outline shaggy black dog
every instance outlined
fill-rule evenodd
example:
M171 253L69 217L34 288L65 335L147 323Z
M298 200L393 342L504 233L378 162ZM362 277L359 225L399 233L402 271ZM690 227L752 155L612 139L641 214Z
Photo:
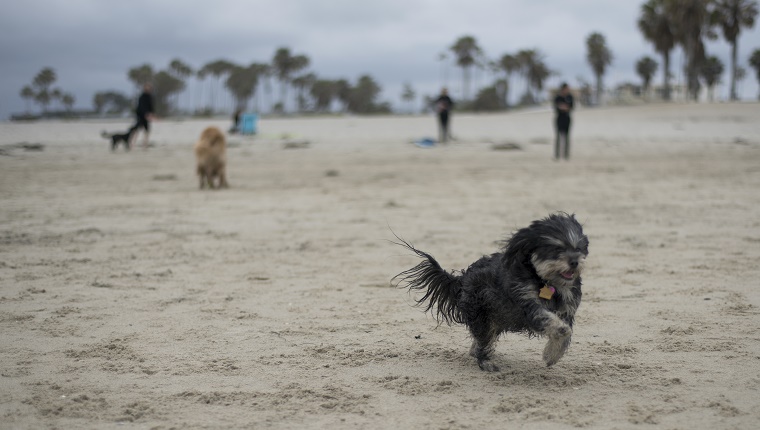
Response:
M102 137L107 138L111 140L111 150L115 151L120 143L122 143L127 151L130 149L130 140L131 136L135 129L134 127L129 129L126 133L120 133L110 134L105 131L104 130L101 134Z
M439 320L467 325L473 339L470 354L477 359L480 369L487 371L499 371L498 367L491 361L495 341L504 332L522 332L532 336L547 336L548 340L542 356L548 367L555 364L563 355L570 344L575 313L581 301L581 275L588 252L589 241L574 215L559 213L532 222L530 226L519 230L506 242L502 252L483 257L458 274L446 272L431 255L418 250L401 238L399 244L408 248L424 259L420 264L393 277L411 291L418 290L425 293L416 303L426 306L426 311L434 309Z

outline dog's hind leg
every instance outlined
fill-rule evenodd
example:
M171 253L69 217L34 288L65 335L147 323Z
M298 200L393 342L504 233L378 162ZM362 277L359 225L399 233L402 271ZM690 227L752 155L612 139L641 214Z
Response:
M219 172L219 188L227 188L229 187L228 183L226 179L226 170L225 168L221 168Z
M201 190L204 189L206 182L206 177L205 170L203 167L199 166L197 168L197 172L199 179L199 187Z
M492 362L491 357L494 349L494 345L500 333L492 327L486 322L479 321L474 324L470 325L470 330L473 337L473 342L470 351L470 355L476 359L481 370L489 372L497 372L501 369Z

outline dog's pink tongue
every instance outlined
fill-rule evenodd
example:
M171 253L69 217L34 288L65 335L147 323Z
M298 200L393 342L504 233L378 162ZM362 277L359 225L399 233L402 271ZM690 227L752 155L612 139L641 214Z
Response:
M574 272L570 271L566 272L561 273L561 276L565 278L566 279L572 279L574 274Z

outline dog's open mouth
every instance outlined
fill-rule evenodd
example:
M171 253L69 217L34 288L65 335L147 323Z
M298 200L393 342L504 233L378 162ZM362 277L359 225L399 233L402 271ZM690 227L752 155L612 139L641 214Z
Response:
M570 280L574 278L574 271L568 271L564 272L562 272L561 271L560 276L565 279Z

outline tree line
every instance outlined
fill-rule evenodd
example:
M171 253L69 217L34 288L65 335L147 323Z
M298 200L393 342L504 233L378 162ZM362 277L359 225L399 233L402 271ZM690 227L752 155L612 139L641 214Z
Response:
M165 115L182 111L178 96L186 90L189 79L198 79L202 92L198 107L193 108L192 114L209 115L217 113L220 98L224 96L222 90L226 89L234 100L232 110L247 110L252 99L263 92L263 96L269 98L274 113L287 113L288 97L293 97L292 109L298 112L314 111L321 112L327 111L336 103L344 111L362 114L371 113L390 112L390 104L376 101L382 89L371 75L361 75L354 84L345 79L332 80L318 77L314 72L308 70L310 58L303 54L292 54L289 48L284 47L276 50L270 63L253 62L247 65L242 65L223 59L214 60L196 69L179 59L171 60L166 69L156 71L149 63L128 69L127 77L138 90L146 83L152 83L154 101L158 115ZM95 94L93 104L96 112L118 113L128 109L128 97L115 91L103 91ZM272 103L273 81L279 82L279 101ZM205 89L208 97L203 97Z
M736 81L744 78L746 70L738 65L738 40L742 30L753 28L758 11L758 5L756 0L647 0L641 7L637 23L639 29L646 40L653 44L655 51L661 55L663 60L663 100L671 100L671 85L670 54L677 46L681 47L685 55L684 73L688 98L697 101L702 83L707 87L710 98L724 71L724 65L720 59L705 52L705 40L717 40L719 30L731 47L730 100L737 100ZM499 109L507 107L508 95L512 74L516 73L525 80L526 92L517 103L522 105L535 103L546 79L556 73L545 65L539 50L521 50L514 55L504 54L499 60L491 61L486 58L473 36L463 36L449 49L454 53L457 65L462 68L463 90L464 98L468 100L470 72L472 66L488 69L497 74L503 72L503 77L496 78L491 86L481 89L470 105L473 109ZM595 98L598 103L604 91L603 78L614 57L602 33L594 32L586 37L587 61L595 77ZM653 77L659 65L655 60L645 55L635 63L635 70L642 80L643 93L648 94ZM749 64L756 72L760 84L760 49L755 49L749 58ZM581 93L590 102L591 87L588 83L580 81Z
M52 88L57 79L55 70L49 67L45 67L35 75L30 85L25 85L20 91L20 97L25 100L27 113L30 112L30 107L31 101L39 104L43 113L47 113L48 107L52 102L58 102L65 108L67 112L71 112L76 100L75 96L63 91L59 88Z
M742 29L751 29L754 25L758 12L758 5L756 0L649 0L642 5L637 23L642 35L653 45L656 52L662 56L663 71L663 98L668 101L671 97L671 86L670 55L675 46L681 46L685 55L684 71L689 98L697 100L702 80L710 91L718 81L724 70L723 63L717 57L708 55L705 49L705 40L717 40L719 31L725 40L731 45L730 72L730 100L737 100L736 82L744 77L746 71L738 65L738 42ZM645 88L649 86L650 81L658 66L654 60L645 56L636 65L637 71L642 78ZM760 82L760 50L756 48L749 58L749 63L756 71Z
M328 112L337 107L341 111L361 114L391 112L390 103L377 101L382 89L371 75L362 75L353 83L345 79L321 78L308 68L312 62L306 54L293 54L287 46L277 49L269 62L255 62L243 65L222 59L212 61L196 69L179 59L172 59L164 70L156 70L148 63L128 69L127 78L139 90L144 83L151 82L157 111L161 116L181 112L204 115L217 113L220 98L230 95L233 100L224 109L242 110L248 108L253 99L259 112L262 98L274 113L300 112ZM637 22L638 29L662 59L662 99L671 100L671 52L680 46L685 54L684 71L689 98L696 100L703 82L711 95L724 71L724 66L720 59L706 52L705 41L718 39L720 33L731 46L730 99L737 100L736 82L744 78L746 70L738 64L738 41L742 30L753 28L758 12L757 0L647 0L641 7ZM457 105L459 109L476 110L498 110L510 107L510 91L516 82L522 84L526 91L518 98L517 105L531 105L541 102L546 80L557 73L548 67L544 56L537 47L503 54L495 59L488 58L473 35L465 35L457 39L438 57L442 62L451 57L462 71L462 100ZM594 32L586 37L586 58L595 78L595 89L579 77L581 102L600 101L604 89L603 78L614 57L602 33ZM19 93L27 102L27 112L31 101L38 103L44 112L52 101L58 101L70 111L76 99L71 95L51 86L56 80L55 70L46 67ZM132 97L115 91L99 91L93 97L94 112L122 113L131 109ZM644 56L635 63L635 70L642 81L643 93L648 94L655 73L660 66L652 57ZM200 83L201 95L198 101L191 93L190 109L180 107L180 95L186 91L190 78ZM471 95L473 67L492 74L492 82ZM417 96L410 82L403 85L401 99L412 105ZM755 49L748 60L760 83L760 49ZM273 80L279 84L279 100L274 101ZM433 97L425 96L425 105L430 107Z

